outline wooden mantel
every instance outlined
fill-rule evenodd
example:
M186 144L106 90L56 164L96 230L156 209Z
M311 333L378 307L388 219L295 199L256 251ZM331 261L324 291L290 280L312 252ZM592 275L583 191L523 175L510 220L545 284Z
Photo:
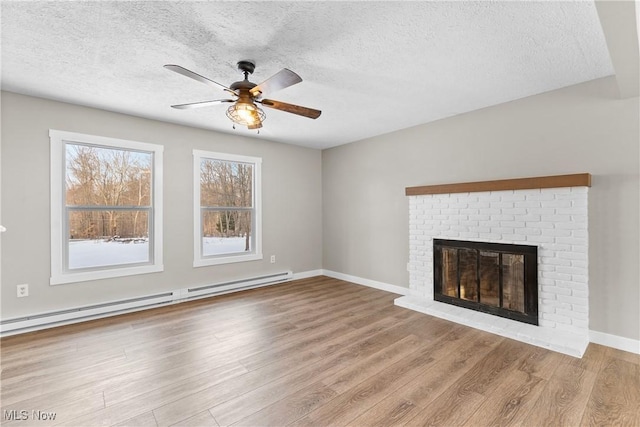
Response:
M434 194L459 193L492 191L515 190L546 188L573 187L584 186L591 187L591 175L587 173L576 174L536 177L497 180L434 185L411 187L405 188L405 195L412 196Z

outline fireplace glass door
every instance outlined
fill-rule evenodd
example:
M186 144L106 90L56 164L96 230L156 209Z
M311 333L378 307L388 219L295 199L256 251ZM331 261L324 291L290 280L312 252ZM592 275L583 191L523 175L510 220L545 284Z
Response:
M454 240L434 239L434 299L440 301L532 324L538 325L537 268L537 247L532 246L460 241Z

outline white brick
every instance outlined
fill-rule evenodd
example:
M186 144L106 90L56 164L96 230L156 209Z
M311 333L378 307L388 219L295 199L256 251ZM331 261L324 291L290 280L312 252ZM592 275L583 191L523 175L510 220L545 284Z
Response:
M480 221L485 221L490 219L490 216L485 214L481 215L482 214L478 214L474 215L469 215L469 220Z
M500 214L501 212L500 208L482 208L479 210L479 214L482 215L493 215Z
M559 237L571 237L572 235L571 231L569 230L555 229L543 229L542 231L542 235L544 236Z
M556 300L556 294L554 293L549 293L541 291L540 293L539 291L539 296L543 302L543 304L546 304L552 302Z
M571 218L572 221L577 222L587 223L588 219L588 217L585 213L585 215L572 215Z
M484 226L489 227L497 227L501 224L500 223L499 221L491 220L489 221L485 221L481 224Z
M563 288L555 286L544 286L543 285L542 290L547 293L552 293L558 295L571 296L572 292L571 290L567 288Z
M531 235L527 235L527 241L529 242L544 243L551 243L555 242L553 237L541 236Z
M475 215L479 214L479 210L478 209L474 209L470 208L468 209L460 209L459 213L463 215Z
M469 230L470 232L481 233L490 233L490 228L488 227L481 226L475 227L471 227L470 225Z
M553 208L530 208L527 210L528 214L543 215L551 215L555 213L555 209Z
M537 228L533 228L527 225L526 225L524 229L519 231L521 233L528 236L535 236L542 235L542 230L541 230Z
M556 312L558 314L575 319L588 320L588 313L584 313L578 312L571 310L561 309L557 309Z
M556 283L558 286L565 287L576 290L585 290L587 289L587 285L583 283L579 283L571 281L567 281L557 280Z
M585 209L581 207L569 207L567 208L560 208L556 209L556 213L558 214L569 215L585 215Z
M527 210L524 208L503 208L504 209L501 209L502 214L525 215L526 213L527 215Z
M574 230L583 230L585 227L585 223L581 223L570 221L568 222L559 222L555 224L555 227L559 229Z
M525 227L525 222L521 221L510 221L506 220L508 221L502 221L501 220L500 225L504 227L523 228Z
M560 222L567 222L571 221L571 216L569 215L559 215L553 214L555 215L542 215L540 219L544 222L551 222L555 223Z
M557 266L556 271L560 273L564 273L574 275L583 275L587 272L584 268L580 268L568 266Z
M460 232L459 238L469 239L479 238L479 233L475 232L468 231L466 232Z
M570 208L571 206L571 201L569 200L561 200L553 199L555 200L542 201L541 203L543 208Z
M571 318L552 313L543 313L542 315L543 319L552 321L558 323L567 324L571 324Z
M572 244L571 247L571 251L575 252L584 253L588 253L588 248L586 244Z
M556 237L556 242L561 244L582 245L586 246L587 244L587 240L586 238L566 237L558 237L557 239Z
M585 229L581 229L583 230L572 230L571 236L577 238L588 238L588 231Z
M577 312L586 313L589 311L588 306L577 305L573 305L572 307L573 311Z
M571 260L571 266L574 267L584 269L582 270L587 271L588 267L588 263L587 261Z
M493 241L497 240L501 238L501 235L499 234L488 232L490 233L481 233L479 234L479 238L484 239L488 241Z
M537 194L534 194L526 195L526 200L540 201L545 200L552 200L555 198L553 194L549 193L541 193Z
M500 234L503 235L508 234L514 234L514 229L509 227L492 227L491 230L492 233Z
M567 281L571 280L572 276L569 274L558 273L554 271L552 272L543 272L542 275L543 277L558 280L562 280Z
M557 298L558 301L565 302L575 305L588 306L588 299L583 297L578 297L563 295L558 295Z
M515 192L512 194L506 194L502 196L502 200L505 201L523 201L525 200L525 196L526 195L522 194L518 191L519 192Z
M543 263L548 265L563 266L571 266L571 261L569 260L551 257L542 257L542 261Z
M542 207L542 206L540 201L528 200L524 201L515 202L514 207L517 208L538 208Z
M484 208L490 208L490 203L491 202L487 201L480 200L475 202L469 203L469 208L473 208L477 209Z
M560 253L564 251L569 251L571 250L571 246L570 245L562 244L552 244L544 246L548 249L550 249Z
M588 290L582 290L584 291L577 290L573 290L571 295L579 298L583 298L587 299L589 295L589 294Z
M514 220L514 215L510 215L498 214L496 215L492 215L491 218L493 220L503 221L506 220Z
M492 209L493 208L497 208L502 209L513 208L514 206L514 202L496 201L491 201L490 205Z

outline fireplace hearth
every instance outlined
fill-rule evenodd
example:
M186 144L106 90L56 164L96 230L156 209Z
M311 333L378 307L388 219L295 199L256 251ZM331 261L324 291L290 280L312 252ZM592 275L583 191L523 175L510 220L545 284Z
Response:
M433 239L434 269L434 300L538 326L537 246L440 239Z

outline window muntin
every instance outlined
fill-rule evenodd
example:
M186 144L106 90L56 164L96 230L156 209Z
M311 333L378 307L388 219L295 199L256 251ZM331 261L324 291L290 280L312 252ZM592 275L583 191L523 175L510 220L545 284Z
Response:
M224 263L261 259L260 230L260 173L261 159L257 158L199 151L197 149L194 153L194 195L195 203L194 221L195 225L194 242L194 266L212 265Z
M162 146L152 144L51 130L52 188L52 284L65 283L162 271L161 195L162 175Z

